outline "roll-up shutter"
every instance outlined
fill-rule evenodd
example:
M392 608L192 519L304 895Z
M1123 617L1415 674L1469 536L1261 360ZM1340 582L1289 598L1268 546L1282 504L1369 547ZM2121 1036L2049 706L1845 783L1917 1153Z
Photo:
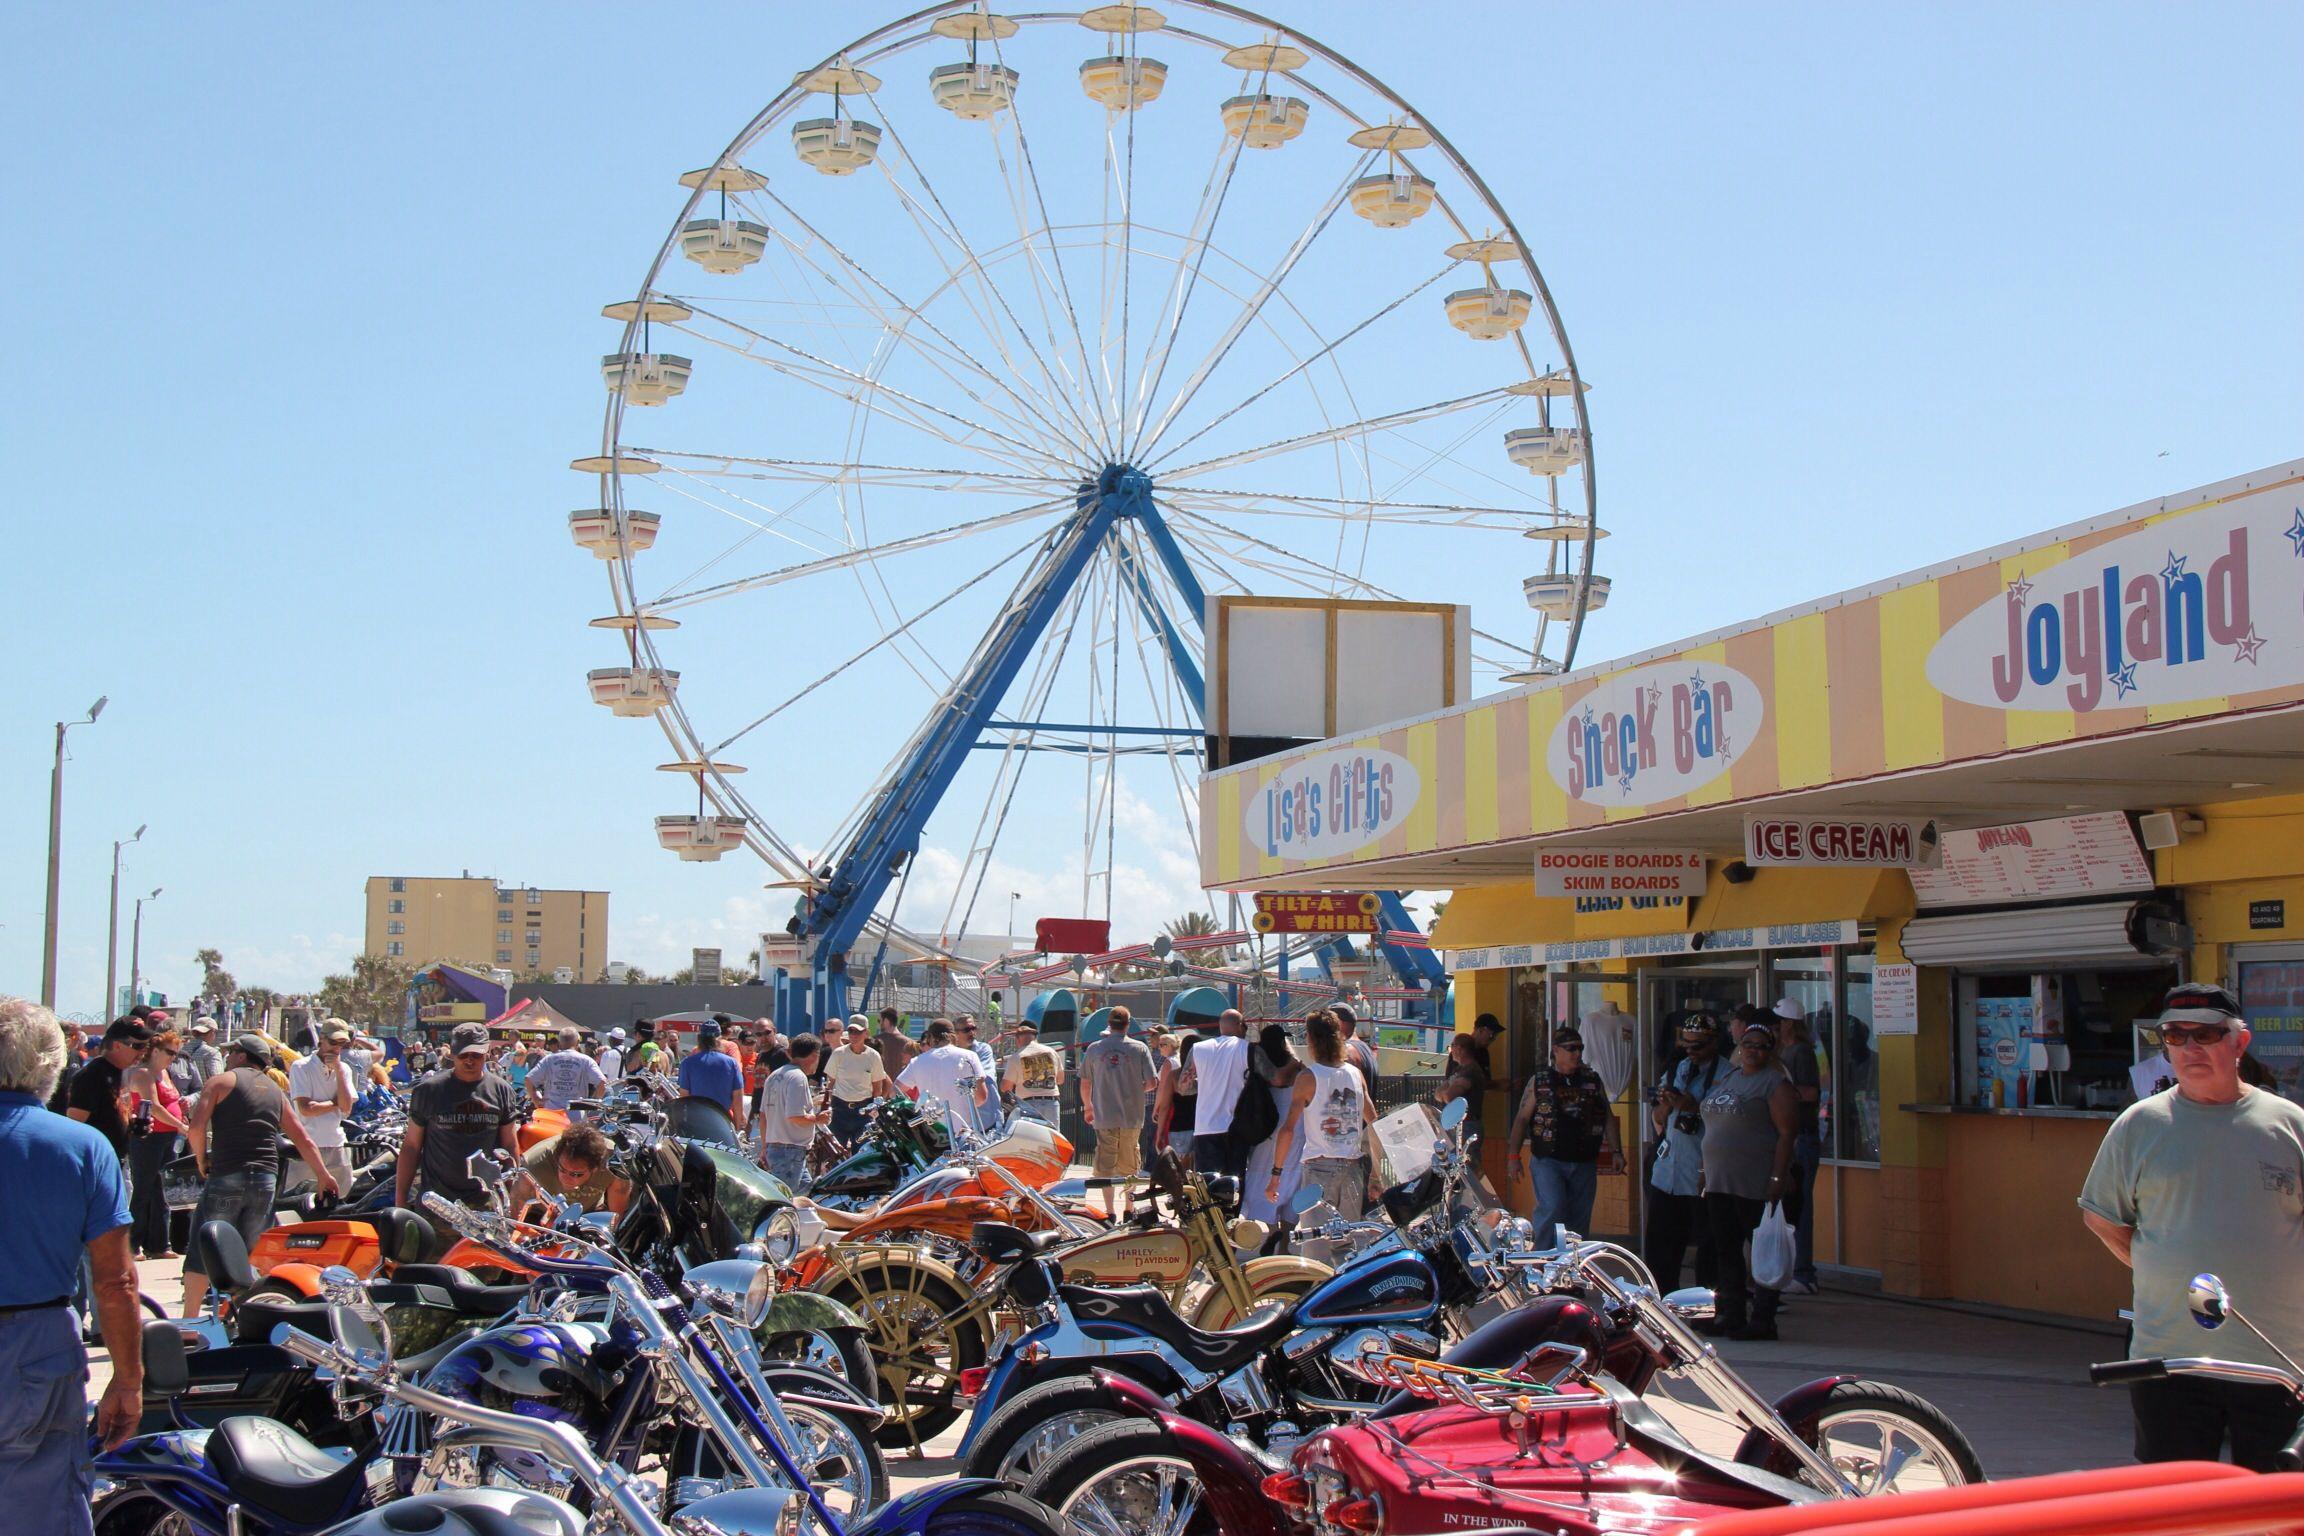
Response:
M1911 919L1902 930L1901 947L1907 960L1931 966L1999 967L2017 969L2050 965L2147 964L2189 946L2189 934L2163 902L2118 901L2065 906L2021 908Z

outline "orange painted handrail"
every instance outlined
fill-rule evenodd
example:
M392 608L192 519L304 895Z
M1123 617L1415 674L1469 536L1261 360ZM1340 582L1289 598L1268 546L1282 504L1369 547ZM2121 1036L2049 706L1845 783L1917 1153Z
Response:
M1868 1499L1773 1507L1717 1517L1684 1529L1699 1536L1791 1536L1906 1517L2034 1503L2084 1496L2257 1476L2243 1468L2220 1462L2173 1462L2078 1471L1997 1482L1974 1483Z
M2304 1474L2200 1476L2191 1468L2179 1481L2044 1499L2027 1498L2023 1481L1972 1486L1979 1497L1954 1507L1933 1506L1933 1512L1904 1513L1912 1501L1937 1498L1935 1492L1858 1501L1846 1506L1808 1506L1833 1517L1822 1524L1865 1536L2237 1536L2304 1529ZM1689 1529L1704 1536L1742 1530L1742 1514L1699 1524ZM1843 1518L1850 1511L1870 1517L1853 1521Z

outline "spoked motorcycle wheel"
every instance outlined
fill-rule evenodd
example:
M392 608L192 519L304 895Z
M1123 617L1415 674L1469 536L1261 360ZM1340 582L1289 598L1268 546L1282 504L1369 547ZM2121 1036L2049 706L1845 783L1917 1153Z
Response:
M96 1536L200 1536L198 1528L187 1518L150 1493L130 1489L104 1497L96 1503L91 1513Z
M980 1316L962 1315L967 1299L939 1274L898 1260L884 1260L861 1267L829 1288L826 1294L854 1310L866 1324L880 1401L889 1413L877 1436L881 1447L912 1450L950 1426L961 1415L956 1400L962 1371L982 1365L989 1342Z
M992 1490L955 1497L938 1504L917 1527L918 1536L1076 1536L1051 1509L1020 1494L1005 1490Z
M1112 1394L1088 1376L1071 1376L1034 1385L1008 1401L995 1413L972 1444L961 1470L962 1476L993 1478L1028 1487L1037 1470L1054 1452L1090 1432L1125 1419Z
M882 1452L868 1432L827 1411L804 1404L782 1402L783 1412L801 1438L794 1460L835 1516L845 1525L863 1518L888 1501L889 1486ZM717 1479L727 1476L727 1468L715 1444L694 1428L683 1428L666 1465L679 1469L674 1475Z
M1985 1481L1985 1472L1971 1442L1949 1416L1928 1401L1887 1383L1846 1380L1834 1385L1820 1402L1798 1416L1791 1426L1840 1470L1864 1497ZM1794 1480L1815 1482L1783 1446L1756 1431L1745 1436L1736 1460Z
M1098 1427L1047 1455L1026 1483L1024 1492L1049 1504L1081 1536L1220 1536L1219 1520L1204 1499L1196 1470L1173 1450L1158 1424L1132 1419Z

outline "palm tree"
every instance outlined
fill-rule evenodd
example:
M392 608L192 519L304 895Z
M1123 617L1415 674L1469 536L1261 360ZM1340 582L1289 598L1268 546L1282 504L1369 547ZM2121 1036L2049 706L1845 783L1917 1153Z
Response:
M1170 940L1202 937L1215 934L1221 931L1212 915L1202 911L1190 911L1164 924L1163 931ZM1232 958L1233 951L1228 947L1222 949L1198 951L1196 956L1200 961L1209 965L1224 965Z
M229 1003L238 990L236 980L223 968L221 952L216 947L201 948L196 954L195 961L203 971L203 991L217 999L220 1004Z

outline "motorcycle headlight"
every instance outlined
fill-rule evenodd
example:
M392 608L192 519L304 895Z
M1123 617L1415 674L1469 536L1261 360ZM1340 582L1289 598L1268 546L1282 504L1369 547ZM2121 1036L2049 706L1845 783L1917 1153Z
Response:
M1235 1248L1253 1249L1261 1247L1269 1237L1269 1227L1263 1222L1247 1218L1240 1218L1231 1223L1228 1234Z
M775 1210L759 1233L759 1242L767 1261L780 1267L789 1265L800 1251L799 1228L794 1209L789 1206Z
M741 1259L713 1261L688 1270L684 1283L698 1302L738 1322L746 1330L754 1329L764 1320L775 1291L775 1272L769 1265Z

